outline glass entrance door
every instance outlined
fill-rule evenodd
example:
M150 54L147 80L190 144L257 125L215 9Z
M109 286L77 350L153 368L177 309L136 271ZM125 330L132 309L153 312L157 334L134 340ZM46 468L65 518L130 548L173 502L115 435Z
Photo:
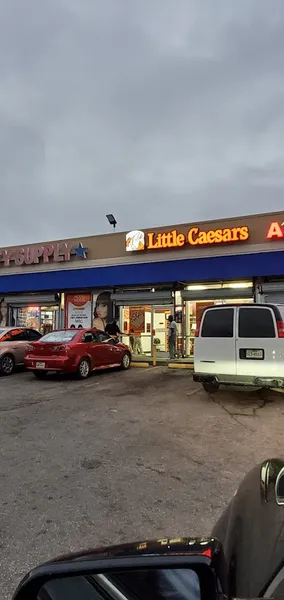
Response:
M172 310L170 306L154 306L152 309L152 319L153 341L153 345L155 345L157 352L157 358L169 358L168 330L169 323L168 318L171 313L172 315Z

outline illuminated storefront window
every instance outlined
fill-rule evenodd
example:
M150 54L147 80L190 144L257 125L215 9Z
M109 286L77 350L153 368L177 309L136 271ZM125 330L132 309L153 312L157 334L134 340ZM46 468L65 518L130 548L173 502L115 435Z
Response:
M57 328L57 324L58 306L50 306L46 307L42 306L22 306L24 307L12 308L10 310L9 322L10 321L11 326L32 328L37 330L44 335Z
M183 328L184 332L184 338L183 342L184 348L184 356L189 357L193 357L196 325L200 319L205 308L216 305L246 303L253 303L253 286L252 282L234 282L228 283L193 285L186 286L186 290L192 293L192 295L196 295L196 300L185 300L183 310L184 324ZM206 299L201 297L206 295Z

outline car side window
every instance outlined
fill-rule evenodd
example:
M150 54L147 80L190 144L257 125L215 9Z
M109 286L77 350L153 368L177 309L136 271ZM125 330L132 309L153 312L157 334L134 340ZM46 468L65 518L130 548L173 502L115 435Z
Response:
M276 336L275 327L272 313L269 308L249 307L239 309L239 338L275 338Z
M1 337L1 342L4 342L11 341L12 338L11 333L10 331L8 332Z
M22 329L12 329L14 330L10 330L6 335L1 338L1 341L13 341L11 342L20 341L27 341L28 339L28 337L26 331Z
M26 330L12 330L12 341L26 341L30 338L28 338L28 334Z
M88 343L96 341L94 339L94 335L92 331L88 331L84 333L82 337L82 342L88 342Z
M101 343L106 341L112 338L111 337L111 336L103 332L98 332L94 334L95 341L98 343Z
M234 325L234 309L232 308L220 309L214 309L206 311L203 321L202 326L201 336L211 338L229 338L233 337Z
M28 335L28 339L31 341L35 341L39 340L42 336L41 335L38 331L30 329L30 330L27 331Z

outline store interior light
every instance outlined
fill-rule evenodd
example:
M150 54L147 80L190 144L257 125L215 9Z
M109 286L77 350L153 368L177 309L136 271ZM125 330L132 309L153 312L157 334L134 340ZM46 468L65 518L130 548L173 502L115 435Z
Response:
M229 288L237 289L248 288L252 287L252 283L250 282L238 282L229 284L228 285Z

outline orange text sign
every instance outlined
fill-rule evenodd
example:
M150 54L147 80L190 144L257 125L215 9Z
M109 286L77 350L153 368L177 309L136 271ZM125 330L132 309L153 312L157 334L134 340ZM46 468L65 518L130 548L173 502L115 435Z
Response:
M159 250L169 248L180 248L188 244L192 246L200 246L218 244L243 242L249 240L249 229L246 225L230 228L203 230L196 226L192 227L187 234L180 233L175 229L169 232L161 233L151 232L147 234L147 249L152 250Z
M283 239L284 237L284 223L274 222L272 222L269 227L266 235L266 239L268 240Z

